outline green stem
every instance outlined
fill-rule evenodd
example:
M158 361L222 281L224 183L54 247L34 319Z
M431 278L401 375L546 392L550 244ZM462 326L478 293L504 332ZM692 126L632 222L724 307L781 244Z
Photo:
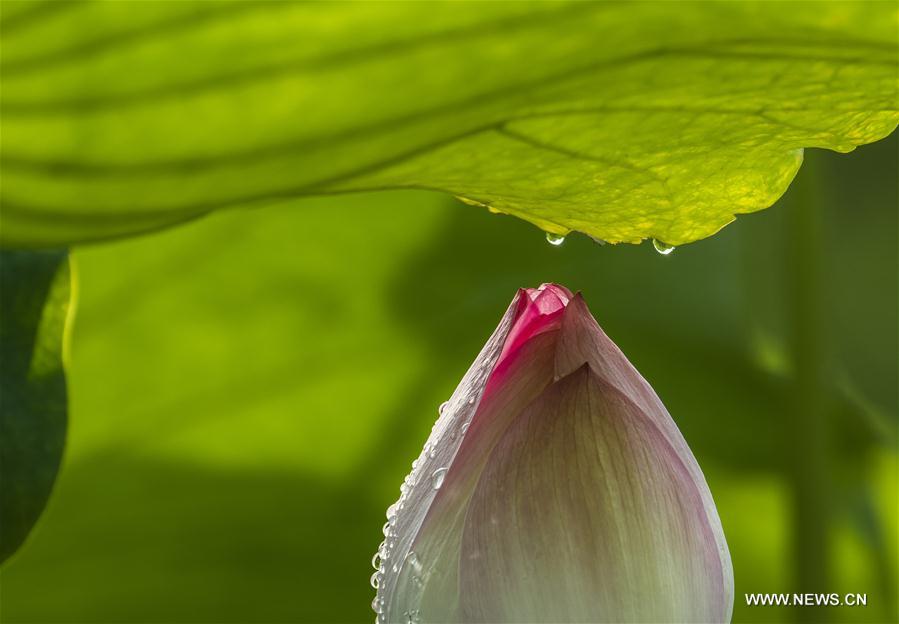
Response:
M816 168L815 155L810 156L795 184L794 201L788 208L791 245L788 300L792 338L792 354L795 376L792 398L793 427L791 432L793 456L792 475L795 588L797 592L829 593L828 531L830 522L828 446L829 428L822 400L822 381L827 354L821 313L822 257L820 172ZM805 608L795 610L800 622L824 622L827 618L826 608Z

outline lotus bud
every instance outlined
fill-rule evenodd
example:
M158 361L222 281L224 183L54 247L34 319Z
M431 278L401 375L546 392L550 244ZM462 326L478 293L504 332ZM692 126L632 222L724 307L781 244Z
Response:
M401 489L400 499L386 511L385 539L374 558L377 622L410 624L432 622L729 622L733 603L733 570L720 521L705 479L691 451L657 395L595 321L582 298L557 285L519 291L499 325L441 412L430 436Z

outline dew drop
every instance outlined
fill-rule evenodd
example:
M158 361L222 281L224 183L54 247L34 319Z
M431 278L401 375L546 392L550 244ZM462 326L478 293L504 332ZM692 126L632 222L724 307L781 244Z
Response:
M438 490L442 485L444 481L448 469L447 467L443 467L436 470L435 471L432 476L432 485L433 489Z
M376 571L371 575L370 580L371 585L374 589L378 589L380 582L382 578L382 574L380 571Z
M386 511L386 516L389 522L395 518L397 509L397 504L395 503L389 506Z
M405 619L405 624L419 624L421 620L420 617L420 611L417 609L404 612Z
M449 402L448 400L441 403L441 404L438 409L438 414L442 416L445 412L448 406Z
M373 611L378 614L381 614L383 610L383 607L381 603L381 599L376 596L373 600L371 604Z
M373 556L372 561L372 565L375 570L379 570L381 566L381 549L385 548L385 544L383 541L380 546L378 551Z
M548 243L554 246L560 246L565 240L565 236L557 234L550 232L546 232L545 236Z
M652 239L653 246L657 252L663 255L669 255L675 250L674 246L660 241L656 239Z
M488 207L489 209L489 204L485 202L471 198L457 195L456 199L468 205L479 207Z
M461 428L460 431L460 435L463 436L466 434L469 427L469 423L464 423Z

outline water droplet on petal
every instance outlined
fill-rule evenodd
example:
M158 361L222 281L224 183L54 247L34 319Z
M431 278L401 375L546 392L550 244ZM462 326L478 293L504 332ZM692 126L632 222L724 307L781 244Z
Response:
M675 250L674 246L660 241L656 239L652 239L653 246L657 252L663 255L669 255Z
M388 521L392 520L395 518L397 505L396 503L390 505L387 509L386 514Z
M384 610L381 604L381 600L376 596L373 600L371 604L372 608L375 613L379 614Z
M548 243L554 246L560 246L564 242L566 237L563 235L556 234L551 232L546 232L545 236Z
M447 406L448 408L449 401L445 401L439 406L438 410L438 414L442 416L446 410Z
M421 586L421 577L423 566L417 555L414 551L410 550L404 558L403 569L409 570L413 582L414 584L417 578Z
M448 469L447 467L443 467L436 470L435 471L432 476L432 486L434 490L440 489L444 481Z
M373 555L372 561L372 565L375 570L379 570L381 565L381 549L385 547L384 541L380 544L378 552Z
M461 428L460 431L460 435L463 436L466 434L469 426L469 423L464 423Z
M420 617L420 611L417 609L404 612L404 616L406 619L405 624L419 624L421 620Z
M380 582L382 578L382 573L379 571L375 571L370 578L371 585L374 589L378 589Z

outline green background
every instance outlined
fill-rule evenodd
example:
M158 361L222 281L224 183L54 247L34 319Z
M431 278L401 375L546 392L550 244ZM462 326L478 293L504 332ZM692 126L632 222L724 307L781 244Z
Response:
M710 482L733 556L736 584L735 621L778 622L804 618L801 608L746 608L743 592L867 592L868 607L829 609L817 619L882 623L896 618L897 457L895 436L897 407L897 143L894 137L844 156L808 150L805 166L788 194L771 210L740 218L717 235L661 257L651 246L600 246L576 234L556 249L531 225L428 192L402 192L309 199L256 210L228 211L159 234L76 249L77 303L70 355L70 436L57 488L33 535L1 572L3 622L218 622L371 621L370 561L389 505L444 401L490 333L517 288L554 280L582 292L600 323L660 394L694 451ZM809 426L796 427L796 363L808 360L796 332L810 336L822 378L814 390L814 429L823 433L827 453L812 460L825 499L812 527L797 526L794 466L807 461ZM826 527L826 587L795 587L796 536Z

